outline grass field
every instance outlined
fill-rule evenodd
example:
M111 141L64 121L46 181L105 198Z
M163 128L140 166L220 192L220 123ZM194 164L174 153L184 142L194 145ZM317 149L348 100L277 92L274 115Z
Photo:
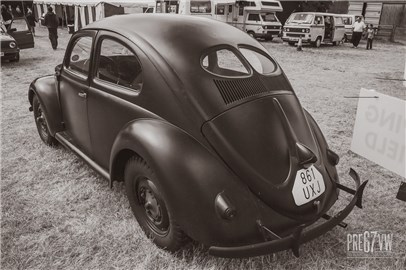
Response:
M399 44L376 42L372 51L353 49L347 44L338 47L324 46L318 49L307 47L301 52L279 41L269 42L263 44L279 62L290 80L303 106L311 112L323 131L330 145L342 158L338 168L341 179L347 184L347 173L350 167L356 168L362 178L371 180L365 191L364 210L355 209L346 220L349 225L346 229L336 228L317 239L302 246L300 258L296 258L288 251L267 256L245 259L222 259L209 256L200 246L193 245L176 255L169 254L155 247L144 235L132 215L122 184L115 184L113 189L109 189L107 181L97 174L73 154L61 147L51 148L44 145L37 134L32 113L28 111L27 91L30 82L39 76L53 73L54 67L62 61L64 50L70 36L66 31L60 31L60 49L52 51L45 29L38 29L35 48L22 51L20 63L2 63L1 72L1 269L406 269L406 203L395 199L402 178L349 151L358 100L343 97L357 95L362 87L376 90L405 100L405 89L400 81L386 79L402 79L405 60L405 48ZM348 258L346 252L346 233L358 233L366 230L388 230L394 234L392 254L387 258Z

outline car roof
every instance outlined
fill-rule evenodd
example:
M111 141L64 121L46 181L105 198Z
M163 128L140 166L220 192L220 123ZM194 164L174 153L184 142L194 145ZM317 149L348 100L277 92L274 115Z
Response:
M328 13L320 12L295 12L291 14L311 14L315 15L330 16L342 16L343 14Z
M234 46L241 44L251 45L260 49L266 52L265 48L252 38L238 29L225 23L211 19L189 15L161 14L152 14L139 14L117 15L103 19L88 25L83 29L90 29L107 30L115 32L124 36L130 40L140 42L139 46L147 46L151 47L163 57L170 60L173 65L176 61L180 65L184 65L186 59L200 59L205 49L218 45L224 44Z

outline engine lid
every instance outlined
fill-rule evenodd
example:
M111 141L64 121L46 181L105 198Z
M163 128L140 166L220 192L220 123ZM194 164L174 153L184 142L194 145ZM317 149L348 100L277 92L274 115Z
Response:
M302 107L294 94L290 92L283 92L283 94L274 94L245 103L226 111L203 125L203 134L229 167L239 176L260 199L275 210L292 218L304 220L312 220L317 216L336 199L332 182L325 169L319 149L303 111ZM303 172L307 181L302 180Z

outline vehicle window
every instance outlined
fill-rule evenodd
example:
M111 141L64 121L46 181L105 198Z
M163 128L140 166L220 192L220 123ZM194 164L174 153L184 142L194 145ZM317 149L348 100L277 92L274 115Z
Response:
M26 31L28 30L28 26L25 20L23 19L14 19L10 27L11 29L15 29L15 31Z
M259 14L250 14L249 13L248 20L253 21L260 21Z
M199 0L191 0L190 3L190 12L193 13L211 13L211 1Z
M334 24L337 25L343 25L343 18L341 17L334 17Z
M216 74L216 75L232 77L239 76L244 76L249 74L249 70L241 61L233 51L226 49L222 49L210 53L203 58L202 63L203 68L212 73Z
M252 50L245 48L240 48L240 50L244 57L257 72L264 75L273 73L276 69L276 64L270 59L264 55Z
M216 14L219 15L224 15L225 13L225 6L223 5L218 5L216 8Z
M92 38L87 36L83 37L81 37L75 40L74 43L69 59L69 62L67 68L71 70L79 72L85 75L87 75L89 71L90 63L90 59L92 44Z
M311 14L295 13L291 15L287 21L289 23L309 24L312 22L314 16Z
M102 40L100 51L100 55L98 59L98 63L96 77L104 81L130 88L136 90L140 90L142 85L142 71L140 62L133 52L126 46L114 40L106 38Z
M242 16L244 12L244 6L239 6L239 16Z
M343 23L346 25L352 25L352 18L350 17L344 17L343 19Z
M278 21L275 15L276 14L270 13L266 13L268 14L261 14L262 20L266 22L276 22Z
M320 25L324 23L323 22L322 16L316 16L314 22L316 25Z

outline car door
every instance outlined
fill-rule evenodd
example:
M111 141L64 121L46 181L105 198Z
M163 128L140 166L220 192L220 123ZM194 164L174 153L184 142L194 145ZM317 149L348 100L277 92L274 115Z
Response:
M333 20L334 22L334 35L332 39L335 42L339 42L342 40L343 40L346 29L345 31L345 25L344 25L342 17L336 16L335 16Z
M314 25L311 26L311 39L312 41L316 41L317 37L321 36L321 40L325 39L324 38L325 27L324 22L323 16L317 15L316 14L314 21Z
M92 66L91 61L93 41L97 31L85 30L79 32L71 39L65 56L63 68L61 72L59 85L61 106L64 122L66 129L66 135L71 142L87 155L91 157L91 146L88 126L87 105L87 93L89 86L89 74Z
M124 125L132 120L140 118L157 118L157 116L139 106L142 98L141 94L144 82L143 79L144 70L139 57L147 58L139 48L122 36L106 31L100 31L96 41L96 54L94 57L94 69L92 74L93 78L87 96L88 108L89 126L93 152L94 153L93 160L106 170L108 169L111 149L117 135ZM146 67L146 74L156 74L156 70L152 69L151 65Z
M12 22L8 32L16 41L19 48L22 49L33 48L34 46L34 38L32 33L29 29L28 24L25 18L15 18Z

